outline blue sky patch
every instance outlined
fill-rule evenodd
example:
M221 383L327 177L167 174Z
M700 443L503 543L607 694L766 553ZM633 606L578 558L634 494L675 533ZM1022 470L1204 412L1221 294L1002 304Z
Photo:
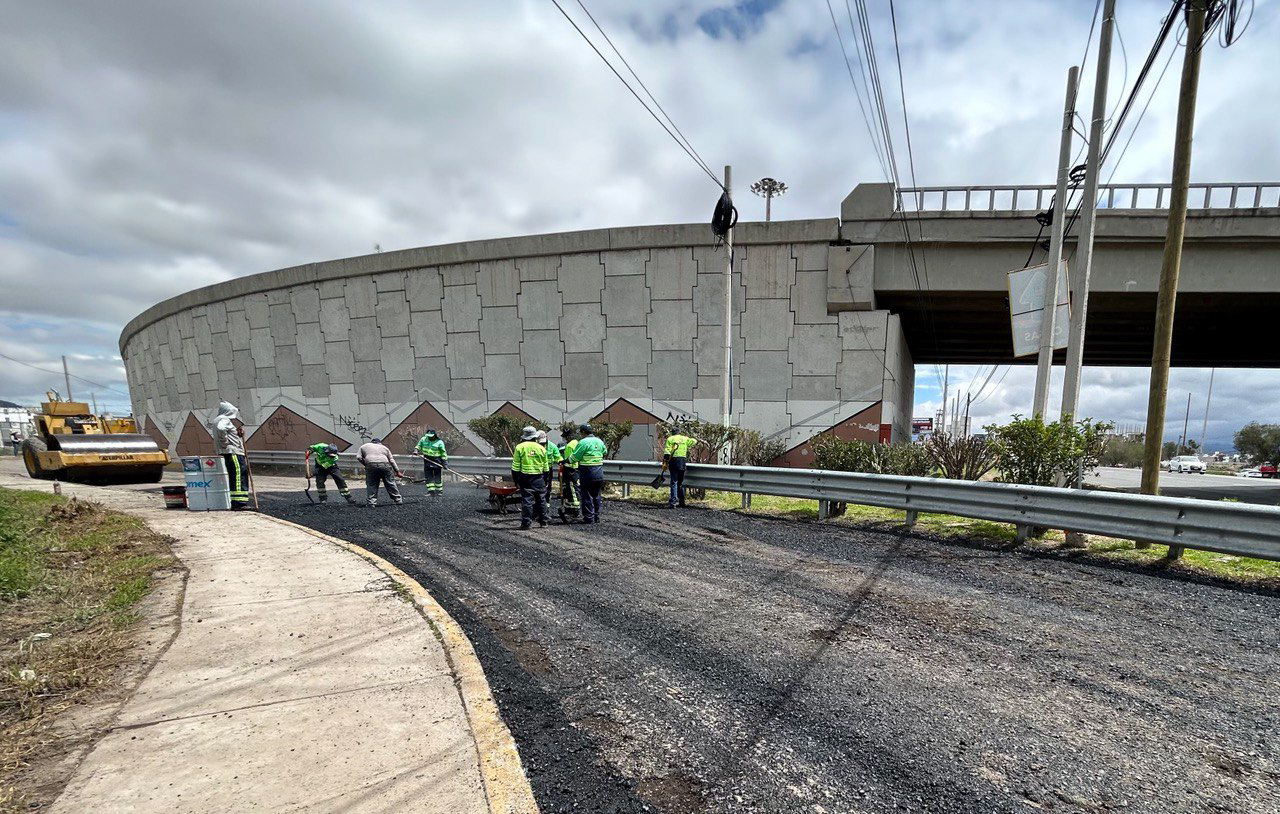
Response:
M759 30L764 16L781 4L781 0L741 0L731 6L719 7L703 13L697 20L697 25L710 36L717 39L728 37L738 40L743 39Z

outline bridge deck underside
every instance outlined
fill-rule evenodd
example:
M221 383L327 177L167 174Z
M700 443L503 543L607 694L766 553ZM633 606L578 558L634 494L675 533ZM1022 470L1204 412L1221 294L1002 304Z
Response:
M999 292L877 292L877 306L900 315L915 362L965 364L1034 362L1034 357L1013 358L1008 296ZM1179 294L1174 330L1172 365L1188 367L1280 367L1280 293L1190 293ZM1099 292L1090 295L1084 364L1110 366L1145 366L1150 365L1156 294Z

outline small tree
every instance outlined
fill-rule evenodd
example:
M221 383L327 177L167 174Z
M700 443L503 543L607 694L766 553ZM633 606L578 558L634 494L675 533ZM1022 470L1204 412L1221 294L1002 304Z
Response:
M1144 452L1144 442L1138 438L1119 436L1110 436L1105 442L1099 463L1104 466L1115 466L1136 467L1141 466Z
M629 420L619 422L612 422L596 421L591 424L593 429L606 447L606 458L615 459L619 451L621 442L633 432L633 422Z
M1048 486L1056 485L1060 479L1066 487L1074 487L1082 474L1095 470L1113 424L1086 419L1076 423L1068 416L1046 425L1040 417L1026 418L1016 414L1008 425L986 427L997 454L997 467L1003 482Z
M511 455L516 445L520 443L523 427L531 425L540 430L550 430L549 424L536 419L531 419L527 422L505 414L497 414L468 421L468 428L490 446L494 455Z
M924 443L924 449L929 458L940 471L944 478L975 481L979 480L993 469L997 460L997 449L988 439L977 436L964 437L945 433L935 433Z
M1280 424L1261 424L1257 422L1251 422L1235 433L1234 444L1237 451L1248 458L1252 464L1271 463L1280 463Z
M786 443L781 439L772 439L766 438L759 431L750 429L740 429L732 450L731 464L741 466L767 466L786 451Z

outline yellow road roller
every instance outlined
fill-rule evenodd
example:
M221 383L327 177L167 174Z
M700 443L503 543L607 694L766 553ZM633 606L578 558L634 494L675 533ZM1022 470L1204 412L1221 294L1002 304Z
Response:
M27 471L31 478L92 483L155 483L161 480L164 468L170 461L169 455L150 436L139 433L137 424L133 418L106 418L93 415L87 403L58 400L54 394L49 394L49 401L42 403L41 411L34 416L34 431L22 445L22 454Z

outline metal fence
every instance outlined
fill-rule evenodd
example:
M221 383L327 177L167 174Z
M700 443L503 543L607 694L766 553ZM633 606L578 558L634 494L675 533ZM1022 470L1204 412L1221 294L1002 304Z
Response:
M1042 211L1048 208L1055 192L1055 186L1011 185L1005 186L931 187L902 188L897 191L897 207L901 212L971 212ZM1250 183L1202 183L1190 185L1188 206L1192 209L1257 209L1267 207L1280 207L1280 182L1254 182ZM1103 214L1108 210L1160 210L1169 208L1171 186L1167 184L1108 184L1099 187L1098 205Z
M1104 536L1152 542L1280 561L1280 507L1083 490L940 479L785 468L690 465L685 483L689 487L743 494L744 507L752 494L819 500L820 516L825 516L831 503L840 502L906 511L909 526L920 512L941 513L1016 525L1022 537L1032 527L1063 529ZM657 462L606 461L606 479L626 485L648 485L661 469ZM510 473L510 458L451 457L450 468L463 474L502 477ZM302 465L301 452L254 452L249 455L253 464ZM354 453L340 455L344 463L354 463Z

